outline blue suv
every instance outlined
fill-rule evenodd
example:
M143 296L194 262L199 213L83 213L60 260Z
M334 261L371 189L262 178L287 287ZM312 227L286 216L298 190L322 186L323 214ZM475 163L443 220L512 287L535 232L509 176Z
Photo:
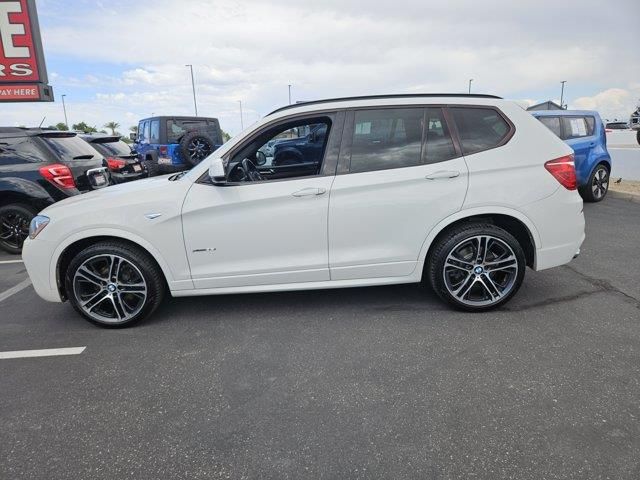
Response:
M159 116L140 120L138 127L138 133L131 138L135 141L134 149L140 159L146 167L150 175L186 170L196 165L223 144L222 133L218 119L205 117L169 116Z
M588 202L598 202L604 199L608 191L612 162L606 146L605 128L599 114L595 111L571 110L546 110L529 112L574 149L576 175L578 183L578 190L583 199Z

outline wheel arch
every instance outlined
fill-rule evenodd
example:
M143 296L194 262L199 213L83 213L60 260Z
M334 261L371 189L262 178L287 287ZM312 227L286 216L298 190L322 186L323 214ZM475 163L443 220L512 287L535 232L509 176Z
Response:
M524 215L517 211L501 207L496 209L476 209L461 211L443 220L432 229L424 243L418 263L422 269L421 276L425 273L425 266L438 239L457 226L467 223L473 223L477 222L493 224L511 233L518 241L524 250L527 266L531 267L535 265L536 250L540 245L539 234L530 220Z
M111 241L118 242L141 249L146 252L155 263L161 271L168 291L170 290L172 276L168 265L156 249L142 239L134 239L109 232L105 232L99 233L96 232L79 237L75 235L63 245L58 248L52 258L51 273L54 277L56 287L62 300L66 300L67 298L64 286L64 276L69 265L73 257L83 249L93 244L104 241Z

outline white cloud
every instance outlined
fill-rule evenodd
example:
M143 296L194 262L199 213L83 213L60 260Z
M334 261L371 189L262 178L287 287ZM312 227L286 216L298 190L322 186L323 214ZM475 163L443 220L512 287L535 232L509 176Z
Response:
M640 86L635 85L628 89L616 88L611 88L604 91L600 92L593 96L587 96L578 98L570 104L570 108L593 110L597 110L604 119L609 119L628 120L630 115L634 110L640 101Z

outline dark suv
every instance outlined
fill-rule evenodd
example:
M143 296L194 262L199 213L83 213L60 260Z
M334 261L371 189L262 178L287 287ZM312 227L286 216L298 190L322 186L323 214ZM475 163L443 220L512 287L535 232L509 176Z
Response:
M9 127L0 127L0 248L11 253L20 253L24 239L27 237L31 218L41 210L55 202L74 195L109 185L110 181L104 157L74 133L48 130L37 128L32 129Z
M151 176L160 173L169 173L189 169L205 158L222 144L222 133L218 119L205 117L167 116L161 116L144 119L139 122L137 135L134 149L147 168Z
M131 149L128 144L121 140L121 136L102 134L80 134L79 136L105 157L110 174L113 183L122 183L147 177L148 173L136 155Z

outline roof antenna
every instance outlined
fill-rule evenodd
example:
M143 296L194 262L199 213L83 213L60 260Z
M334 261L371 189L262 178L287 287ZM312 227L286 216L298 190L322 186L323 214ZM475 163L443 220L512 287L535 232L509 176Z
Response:
M41 128L46 118L46 116L44 116L38 127L39 128Z

